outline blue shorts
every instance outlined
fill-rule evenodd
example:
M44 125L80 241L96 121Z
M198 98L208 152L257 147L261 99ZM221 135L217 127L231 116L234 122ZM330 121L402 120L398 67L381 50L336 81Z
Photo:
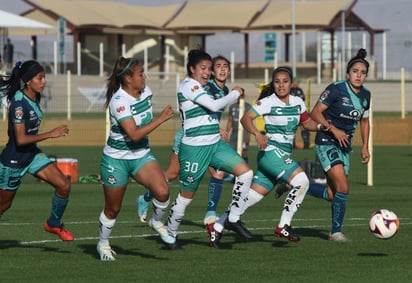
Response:
M281 181L287 182L292 174L300 165L292 159L290 154L279 149L275 149L270 151L259 151L257 159L258 167L256 171L253 179L252 184L257 184L263 187L269 191L272 191L274 187L280 179Z
M348 175L350 166L350 157L348 152L339 147L335 145L315 145L315 150L318 157L320 163L324 171L326 172L336 164L343 164L344 168L345 174Z
M146 155L141 158L137 159L126 160L122 159L116 159L106 155L107 154L103 154L100 165L101 180L104 186L114 188L122 186L128 184L129 180L129 177L134 177L141 168L146 164L152 162L158 162L150 150Z
M0 162L0 188L11 191L14 191L18 189L23 180L25 175L28 173L32 175L36 175L40 171L46 167L53 162L46 154L42 153L37 153L31 163L27 166L22 168L16 168L5 166Z

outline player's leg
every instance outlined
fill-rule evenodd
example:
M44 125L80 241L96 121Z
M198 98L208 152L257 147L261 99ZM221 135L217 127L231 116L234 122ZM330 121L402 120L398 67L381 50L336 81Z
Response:
M180 174L180 191L170 209L167 225L169 234L176 239L179 227L185 214L185 210L191 202L206 171L209 166L211 158L215 149L215 145L203 146L192 146L181 144L179 154ZM180 246L176 245L169 245L170 250L177 248Z
M253 172L248 165L239 154L238 154L225 142L221 141L218 146L219 146L212 159L212 167L221 169L226 172L233 173L236 177L232 192L232 199L230 205L230 210L227 223L227 228L234 231L245 238L252 238L252 234L243 225L240 219L249 192L253 177Z
M149 225L157 232L158 232L164 242L169 243L172 241L171 237L167 234L167 229L163 222L170 200L169 192L169 188L160 165L151 153L149 153L140 160L140 164L133 171L135 180L150 190L153 196L153 213L151 218L149 221Z
M333 188L333 200L331 201L332 211L332 227L330 235L330 240L341 242L347 242L351 241L342 233L342 227L346 210L346 203L349 193L349 186L347 178L350 162L349 157L349 153L343 151L339 148L333 145L316 145L315 148L317 155L322 167L326 172L329 188ZM329 198L331 194L328 190ZM335 154L330 154L331 151Z
M44 225L44 228L47 232L56 234L61 239L65 241L70 241L74 240L74 236L70 231L66 230L61 220L68 204L71 185L66 177L58 168L56 164L49 159L44 153L40 154L38 153L30 165L28 171L29 173L37 176L51 185L55 188L55 192L52 198L52 204L50 216Z
M175 135L174 142L170 156L168 167L165 171L164 174L167 182L174 180L179 176L180 167L178 157L179 149L181 141L183 134L183 130L184 129L180 128ZM147 214L150 202L154 198L150 190L146 190L145 194L137 197L136 204L137 202L137 208L138 216L141 222L146 222Z
M217 219L217 215L216 211L220 198L223 186L224 171L216 170L213 168L209 167L209 171L211 175L208 188L208 201L207 210L204 219L204 224L206 225L214 223Z
M5 166L0 162L0 169L2 173L0 176L0 219L2 214L6 212L11 206L17 191L24 175L24 172L18 173L14 170L9 167ZM16 182L9 182L11 177Z
M291 188L285 200L279 224L278 225L275 230L275 235L278 237L286 238L287 240L296 242L300 240L300 236L292 229L291 224L293 217L299 208L305 196L309 186L309 180L307 176L300 167L294 171L289 179L290 179L289 183Z
M344 218L346 211L346 204L349 194L349 187L347 177L345 173L343 164L337 164L330 169L327 173L328 178L331 182L336 190L334 197L331 203L332 209L332 227L330 235L330 240L342 242L346 242L351 241L342 233L342 229Z
M114 255L116 254L112 249L110 245L109 239L115 225L117 217L120 211L123 199L129 180L129 174L126 168L128 165L133 166L133 160L130 161L113 159L103 154L100 166L100 172L103 188L105 203L103 211L99 214L99 240L97 246L97 250L102 261L111 261L115 260ZM113 167L117 169L113 172ZM116 183L112 181L116 179Z

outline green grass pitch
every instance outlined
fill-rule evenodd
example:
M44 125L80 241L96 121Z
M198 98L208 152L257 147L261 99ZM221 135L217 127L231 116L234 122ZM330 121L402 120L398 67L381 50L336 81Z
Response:
M233 232L225 231L222 241L222 249L213 249L208 246L208 238L203 226L209 176L205 176L196 196L188 208L180 230L179 241L183 244L184 250L172 251L164 249L160 239L148 225L138 221L136 210L136 196L144 192L144 187L130 182L117 223L112 234L111 243L117 254L115 262L102 262L97 258L96 246L98 239L98 217L104 205L103 194L99 184L73 184L70 201L63 220L67 228L73 232L76 239L72 242L61 242L56 236L43 232L43 225L50 211L52 188L28 176L17 194L12 208L4 214L0 222L0 282L323 282L410 282L411 275L412 251L410 242L412 231L412 182L411 178L412 158L412 146L395 147L374 147L374 186L366 186L366 167L360 165L359 148L354 148L350 177L351 193L349 197L343 231L354 241L350 243L335 243L327 240L331 223L330 204L307 195L292 224L303 239L297 244L273 237L273 228L279 220L283 199L276 200L273 193L267 196L262 202L248 210L242 218L255 237L248 241L238 238ZM79 176L98 173L102 147L43 147L46 153L60 157L76 158L79 162ZM395 211L400 220L399 233L389 240L376 239L368 230L368 220L372 212L382 207ZM167 166L171 147L157 147L152 150L163 166ZM228 205L232 186L225 182L219 208L220 212ZM295 160L314 159L314 150L295 150ZM178 191L178 181L173 181L170 187L173 201ZM255 164L256 149L252 148L249 156L252 169L256 168Z

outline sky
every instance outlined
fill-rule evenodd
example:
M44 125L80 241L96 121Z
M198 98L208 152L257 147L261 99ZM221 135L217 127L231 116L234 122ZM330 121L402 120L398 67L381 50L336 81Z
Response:
M412 9L412 0L358 0L353 10L362 19L373 28L378 29L387 29L387 68L391 71L398 71L401 67L408 66L412 66L412 56L405 56L402 54L411 54L412 44L412 20L410 20L410 12ZM222 46L226 46L233 49L238 59L242 62L243 51L241 46L233 47L233 42L242 42L242 39L238 39L239 35L223 34L225 35L208 36L206 42L208 50L211 54L218 52L222 53ZM262 35L250 35L251 52L250 57L251 62L256 61L263 61L263 52ZM21 0L0 0L0 6L2 10L19 14L31 8ZM130 4L147 5L161 5L185 2L182 0L117 0L117 2L122 2ZM375 36L375 58L378 68L382 67L384 58L382 43L383 39L382 36ZM359 45L361 35L354 35L352 39L355 42L353 48L357 48L356 41ZM317 40L309 35L306 39L306 43ZM231 51L227 49L225 56L229 56ZM95 0L98 1L111 1L109 0ZM210 1L222 1L220 0L207 0Z

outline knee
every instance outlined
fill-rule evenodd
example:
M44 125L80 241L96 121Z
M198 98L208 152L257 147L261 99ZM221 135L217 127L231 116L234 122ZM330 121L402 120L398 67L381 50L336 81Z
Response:
M56 187L56 194L60 197L64 198L68 198L70 194L71 189L71 185L69 181L66 178L65 181L60 185Z
M307 190L309 187L309 180L307 176L304 172L301 172L294 176L290 183L293 187L299 187L303 189L303 190Z
M155 199L161 202L167 202L165 201L169 200L169 188L166 182L164 185L160 186L155 190L157 191L152 191L153 196L154 194Z
M113 206L109 207L105 207L104 212L104 213L108 219L116 219L118 214L119 214L120 210L120 206Z
M241 179L252 179L253 177L253 172L252 170L248 168L248 170L247 170L238 176Z

